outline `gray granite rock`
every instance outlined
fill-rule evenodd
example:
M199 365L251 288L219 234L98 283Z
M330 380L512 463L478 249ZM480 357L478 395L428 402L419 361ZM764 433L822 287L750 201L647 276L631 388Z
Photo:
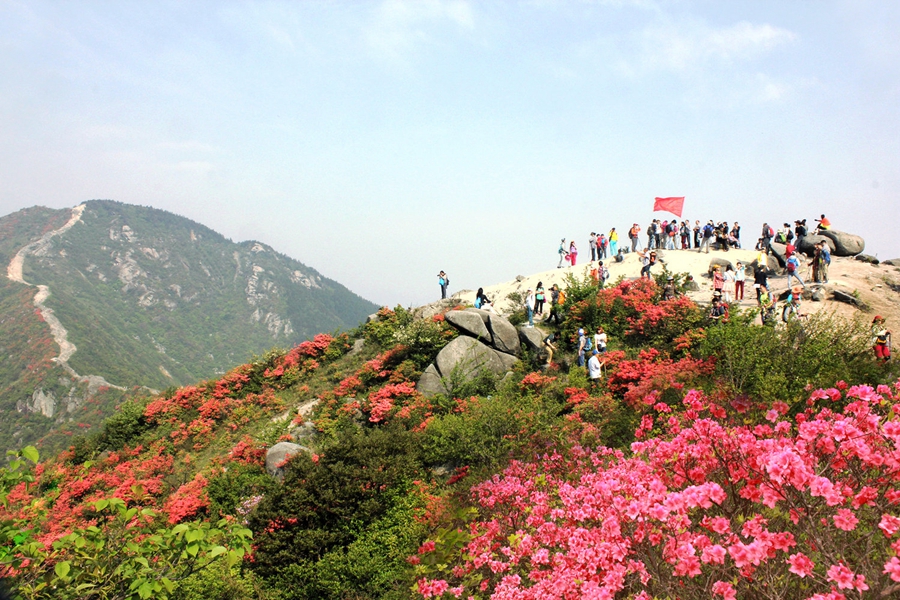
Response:
M430 364L425 370L418 380L416 389L426 397L430 397L439 394L446 394L448 391L441 380L441 376L434 364Z
M831 240L833 248L832 253L835 256L844 257L857 255L863 252L865 248L865 241L861 236L841 231L831 229L822 231L818 234Z
M830 238L820 235L813 234L802 237L797 247L797 251L809 256L813 256L815 252L815 244L816 244L824 240L828 246L831 253L835 254L834 242Z
M267 472L272 476L278 478L283 477L284 472L283 467L284 463L291 457L301 452L308 452L308 449L298 444L289 442L279 442L267 450L265 462Z
M875 257L870 255L864 254L857 254L854 258L859 261L864 262L875 265L877 265L881 262Z
M499 351L518 356L521 351L518 334L514 326L505 318L489 312L488 328L492 335L492 344L493 348Z
M488 330L482 316L474 312L467 310L452 310L445 313L445 320L464 335L476 338L486 343L490 344L492 340L492 336Z

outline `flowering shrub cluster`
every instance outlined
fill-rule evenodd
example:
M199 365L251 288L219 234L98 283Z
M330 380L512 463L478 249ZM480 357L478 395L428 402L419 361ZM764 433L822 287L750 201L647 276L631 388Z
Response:
M560 598L667 597L677 590L678 598L806 598L887 597L900 593L900 403L900 381L893 388L858 386L812 392L809 409L789 419L785 403L771 409L764 424L744 425L734 421L700 392L691 389L683 398L685 409L681 416L668 415L664 435L634 443L631 455L607 449L554 452L535 462L514 462L501 474L471 488L479 514L453 545L441 537L420 549L420 594L424 597ZM641 427L653 427L649 415Z

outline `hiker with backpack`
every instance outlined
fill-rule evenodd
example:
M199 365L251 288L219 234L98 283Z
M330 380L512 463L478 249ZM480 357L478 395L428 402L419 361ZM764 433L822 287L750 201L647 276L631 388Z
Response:
M585 353L591 350L591 340L586 336L583 328L578 328L578 367L585 367Z
M697 251L701 252L705 247L707 255L709 252L709 246L712 238L714 234L714 227L711 219L702 229L702 239Z
M886 362L891 358L891 333L885 327L885 318L877 314L872 321L873 349L877 359Z
M768 254L770 250L770 245L773 238L775 234L773 229L767 224L769 223L764 223L762 227L762 231L760 239L763 247L759 248Z
M631 252L636 252L637 250L639 233L641 228L636 222L630 229L628 235L631 242Z
M546 322L555 321L556 325L559 325L561 321L560 315L562 308L562 306L565 302L565 293L559 289L558 284L553 284L550 290L551 297L550 312Z
M800 268L801 266L798 258L798 254L794 253L787 259L785 271L787 276L787 286L791 287L791 277L795 277L805 290L806 286L800 275Z
M597 242L598 260L602 260L607 258L608 241L605 235L601 233L598 237Z
M796 286L791 289L790 294L786 298L784 306L782 310L782 320L785 324L796 318L805 318L806 315L800 313L800 305L803 288Z

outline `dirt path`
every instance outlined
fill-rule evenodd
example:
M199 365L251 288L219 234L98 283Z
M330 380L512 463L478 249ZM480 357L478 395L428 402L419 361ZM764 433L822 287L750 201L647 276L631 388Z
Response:
M53 359L73 378L88 383L89 387L96 388L105 386L124 391L126 388L111 384L101 377L92 375L81 376L68 364L69 358L77 351L77 347L68 340L68 333L52 310L43 303L51 295L48 286L31 284L23 279L23 270L25 257L38 251L48 246L53 237L60 235L71 228L81 219L86 205L82 204L73 208L71 218L61 227L47 233L37 240L21 248L13 258L7 268L7 276L10 280L37 288L38 290L34 297L34 304L50 328L54 340L60 348L60 354Z

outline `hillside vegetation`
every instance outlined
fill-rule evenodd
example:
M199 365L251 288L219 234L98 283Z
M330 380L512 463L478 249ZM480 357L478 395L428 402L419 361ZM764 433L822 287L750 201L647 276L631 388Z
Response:
M21 317L0 322L0 346L10 350L11 361L0 370L3 418L0 441L8 446L32 443L52 430L53 434L42 442L52 449L68 431L97 426L112 407L99 396L109 391L118 401L140 387L161 390L217 375L275 346L290 347L320 332L353 328L378 307L310 268L257 242L234 243L204 226L165 211L100 200L86 202L79 220L69 229L25 253L22 275L28 286L3 279L0 301ZM0 254L9 262L21 248L65 224L72 212L33 208L0 219ZM80 376L94 375L110 384L89 385L48 360L59 350L33 304L37 284L47 286L50 295L43 303L56 317L77 349L66 364Z
M900 384L894 364L874 361L866 326L822 313L775 327L751 326L752 313L735 312L727 322L710 323L704 310L685 297L664 301L654 281L622 281L605 288L570 277L559 338L563 354L546 370L540 356L528 355L504 378L450 379L451 394L423 397L414 385L425 368L457 334L442 314L423 319L402 308L380 310L379 319L341 335L319 335L288 350L275 350L209 381L126 402L97 432L75 439L69 449L34 466L37 451L26 447L2 474L3 512L1 564L22 598L401 599L426 598L812 598L888 597L900 592L900 461ZM593 387L572 353L576 329L599 326L611 335L602 380ZM265 466L265 450L281 440L299 442L301 451L282 464Z

